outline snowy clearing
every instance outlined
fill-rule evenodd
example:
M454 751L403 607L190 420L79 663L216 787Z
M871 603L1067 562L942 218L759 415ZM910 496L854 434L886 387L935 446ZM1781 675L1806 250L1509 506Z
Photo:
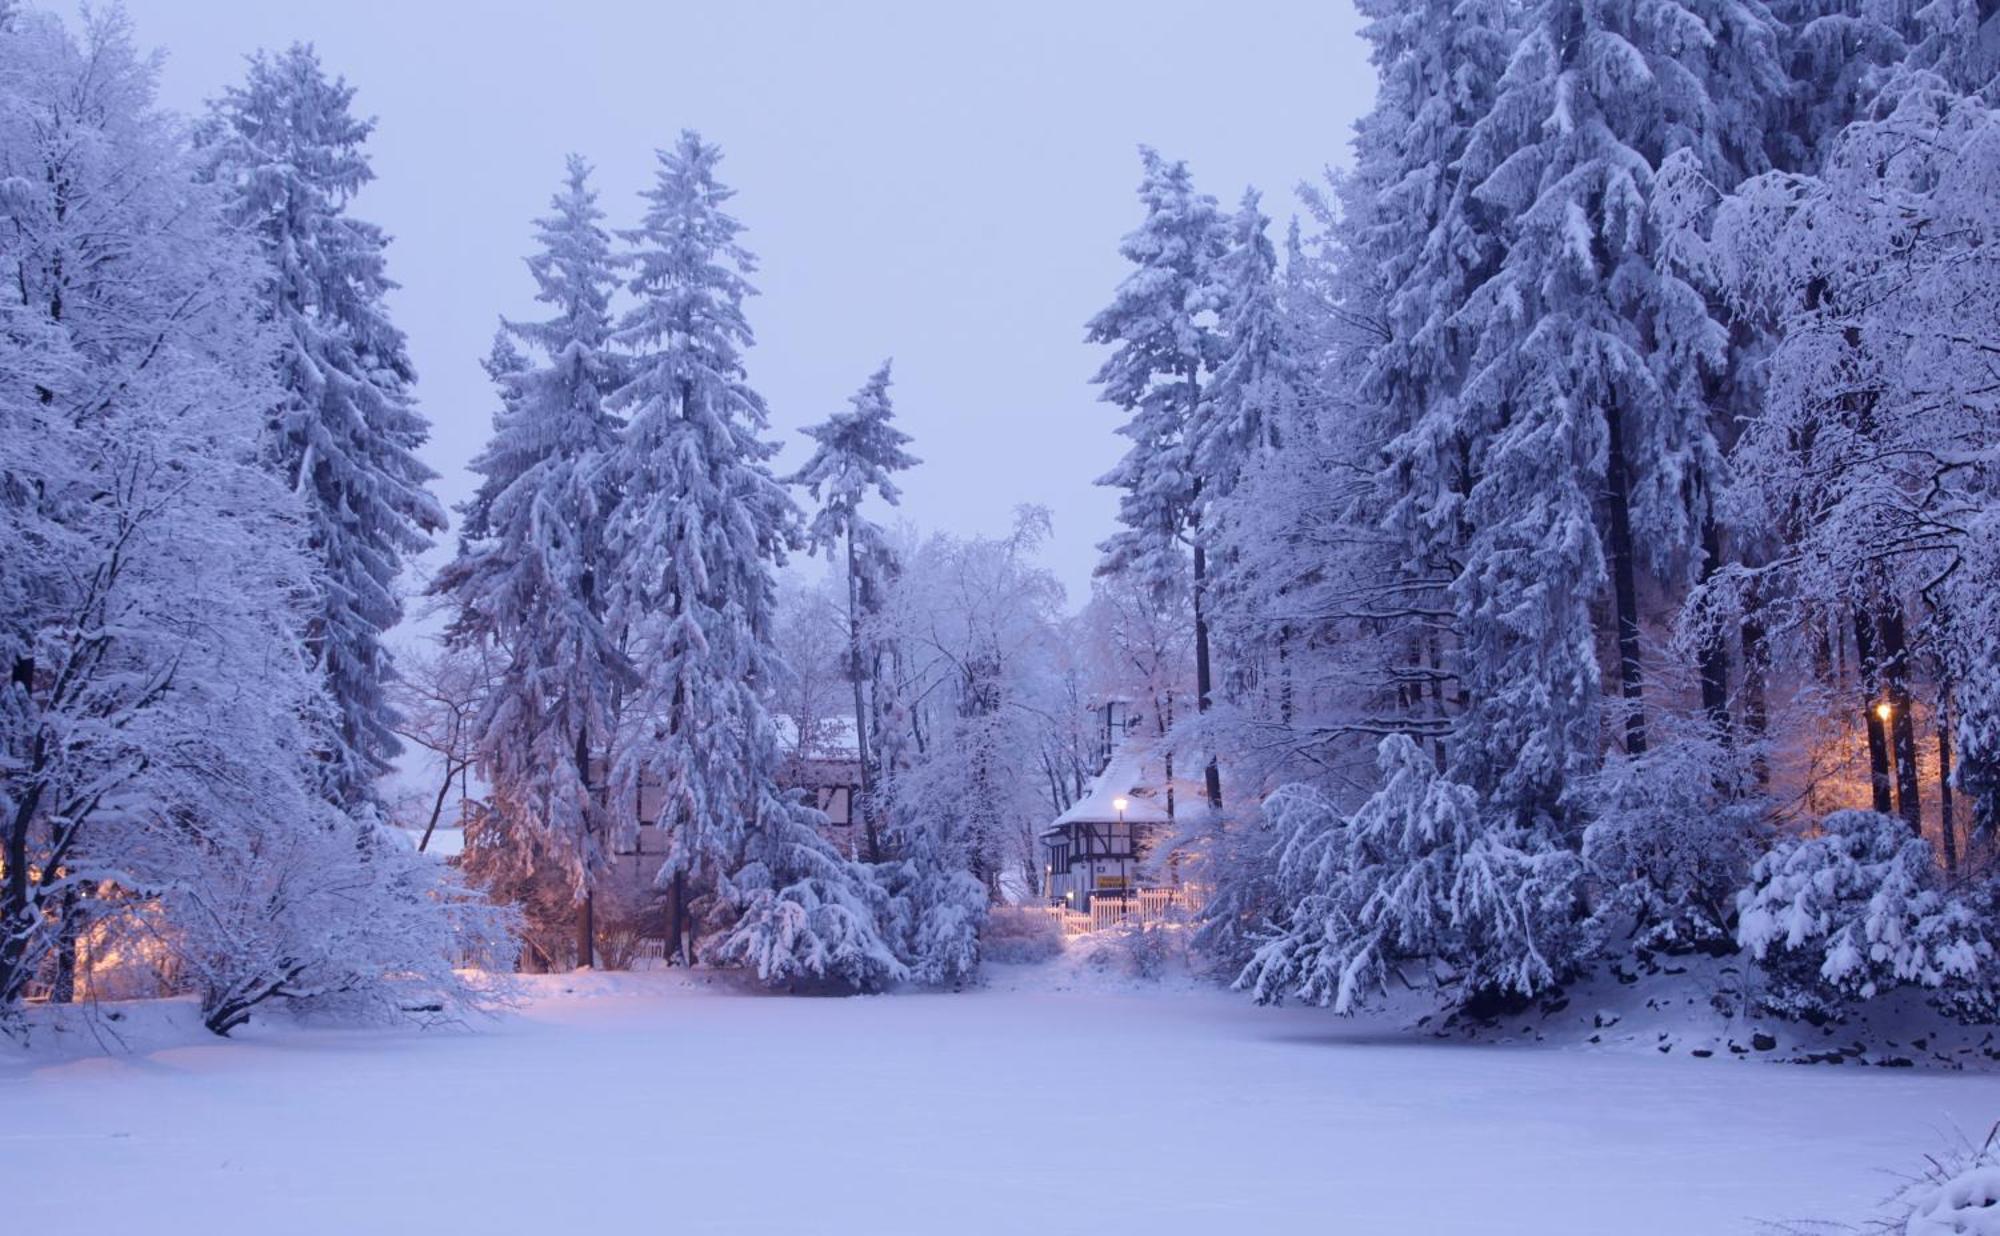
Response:
M540 980L522 1010L472 1032L400 1032L251 1027L238 1042L197 1041L109 1058L0 1063L0 1179L13 1230L52 1230L90 1216L144 1219L149 1233L533 1233L671 1229L678 1232L1239 1232L1752 1233L1762 1219L1860 1216L1952 1128L1983 1129L2000 1111L2000 1076L1915 1070L1846 1069L1545 1047L1468 1046L1389 1035L1312 1010L1258 1008L1225 993L1184 989L1080 990L1055 968L996 967L991 986L974 994L835 999L759 997L672 973Z

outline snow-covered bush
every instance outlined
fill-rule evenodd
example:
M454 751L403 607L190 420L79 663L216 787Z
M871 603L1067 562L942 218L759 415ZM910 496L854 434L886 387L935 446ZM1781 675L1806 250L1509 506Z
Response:
M1057 921L1036 907L997 906L989 910L981 943L985 959L1000 963L1037 963L1059 956L1063 950L1063 933Z
M1131 972L1141 978L1156 979L1165 974L1186 951L1186 933L1181 929L1154 922L1132 921L1120 925L1112 934L1113 945L1125 954Z
M934 854L919 850L898 861L880 865L874 870L889 892L891 933L912 980L927 985L955 984L973 977L982 956L982 939L989 913L987 887L967 870L937 860Z
M1261 934L1277 904L1277 849L1269 812L1259 812L1244 820L1218 820L1192 843L1189 874L1195 884L1208 889L1208 895L1196 914L1190 948L1204 967L1231 976L1241 974L1257 952Z
M1923 1166L1881 1205L1875 1215L1858 1223L1819 1221L1778 1225L1777 1230L1804 1236L1824 1236L1829 1233L1853 1233L1871 1236L2000 1236L2000 1144L2000 1125L1995 1126L1980 1143L1959 1134L1953 1146L1924 1156Z
M747 837L747 860L719 883L709 911L726 924L702 943L702 959L713 965L746 967L766 984L790 986L801 981L826 981L861 991L875 991L908 977L908 968L896 954L881 929L889 914L889 895L866 865L840 857L813 826L820 813L791 802L767 802L761 823Z
M504 973L514 962L509 913L473 894L449 867L414 850L386 830L327 809L314 818L274 821L265 829L224 834L200 854L198 874L163 896L172 925L165 938L201 1001L204 1023L225 1036L267 1001L281 1001L299 1010L372 1020L435 1016L481 1008L497 993L497 980L458 970L462 964Z
M1848 1002L1871 999L1891 987L1912 986L1935 992L1940 1004L1964 1013L1991 1008L1994 960L1989 918L1979 906L1942 886L1930 846L1899 820L1873 812L1852 810L1828 815L1814 835L1783 840L1752 866L1749 885L1738 894L1738 937L1770 978L1769 1006L1773 1011L1814 1017L1836 1015Z
M1614 754L1586 789L1595 817L1583 836L1583 860L1601 890L1593 914L1606 930L1629 929L1634 946L1667 952L1734 951L1735 898L1768 835L1763 803L1753 794L1746 756L1710 736L1680 736L1634 758Z
M1487 994L1530 996L1564 979L1581 951L1578 909L1583 865L1575 853L1548 843L1528 829L1486 821L1475 791L1442 775L1427 752L1406 735L1384 738L1377 755L1384 784L1349 820L1318 792L1302 785L1281 788L1265 805L1279 842L1278 904L1289 908L1237 982L1268 1002L1290 994L1351 1013L1406 960L1452 971L1465 998Z

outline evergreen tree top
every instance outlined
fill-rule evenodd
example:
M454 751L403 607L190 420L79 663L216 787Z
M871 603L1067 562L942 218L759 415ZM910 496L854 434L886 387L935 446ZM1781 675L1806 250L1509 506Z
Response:
M1216 308L1212 293L1212 269L1226 247L1227 226L1214 197L1196 192L1186 162L1166 160L1150 146L1140 147L1143 173L1138 193L1146 211L1142 224L1122 240L1119 252L1137 267L1120 284L1111 303L1087 323L1086 342L1112 344L1118 348L1092 379L1104 387L1100 398L1128 409L1138 407L1154 389L1157 378L1181 380L1217 360L1214 335L1195 320Z
M764 404L742 381L746 373L742 352L755 341L741 306L756 291L746 277L756 269L755 257L737 241L744 226L723 208L735 193L715 177L722 151L689 129L673 148L659 151L655 183L641 194L647 205L639 227L619 233L632 248L624 260L633 270L626 286L639 302L621 321L615 340L642 356L634 386L621 397L627 400L665 394L663 382L733 391L733 409L759 428L768 420Z
M815 547L825 547L848 530L867 491L872 487L887 504L896 505L901 495L891 475L922 462L904 449L912 438L893 424L893 410L889 393L891 365L887 360L850 399L851 409L834 413L825 421L800 431L818 443L813 455L791 480L805 487L822 506L807 529Z
M556 308L556 319L543 323L508 325L516 334L554 354L569 346L600 348L608 341L612 327L610 300L615 285L610 235L602 225L604 214L589 183L591 168L579 154L568 155L563 186L551 199L549 214L534 221L538 252L525 260L537 284L536 300Z

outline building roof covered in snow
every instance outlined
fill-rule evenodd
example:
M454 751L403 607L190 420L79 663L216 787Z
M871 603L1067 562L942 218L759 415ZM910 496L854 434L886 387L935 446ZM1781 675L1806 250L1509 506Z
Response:
M1113 823L1121 819L1115 801L1121 797L1127 800L1122 818L1129 823L1165 823L1169 820L1156 777L1148 777L1147 750L1141 744L1128 740L1118 745L1104 771L1092 783L1088 791L1053 821L1045 831L1052 831L1074 823Z

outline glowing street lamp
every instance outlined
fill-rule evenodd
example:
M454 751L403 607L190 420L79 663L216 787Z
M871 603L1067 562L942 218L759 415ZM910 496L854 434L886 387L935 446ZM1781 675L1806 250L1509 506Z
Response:
M1887 723L1891 718L1893 711L1891 703L1884 700L1876 705L1875 712L1880 721Z
M1124 814L1129 804L1128 798L1120 796L1113 799L1113 805L1121 824L1124 822Z

